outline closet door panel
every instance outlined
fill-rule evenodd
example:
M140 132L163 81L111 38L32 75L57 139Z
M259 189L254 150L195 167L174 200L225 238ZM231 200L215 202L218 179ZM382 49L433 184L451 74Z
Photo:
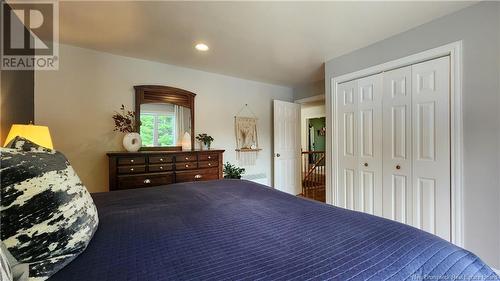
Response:
M409 66L389 71L384 73L383 82L383 135L384 137L383 146L383 213L384 217L401 222L412 225L412 184L411 180L412 166L412 148L411 84L411 66Z
M358 131L358 171L359 185L355 190L355 210L377 215L382 216L382 73L357 80L358 95L359 99L357 113L359 122Z
M451 211L450 154L450 118L449 114L450 100L450 65L449 56L413 65L412 70L412 108L413 130L413 172L412 183L414 187L413 194L413 225L437 235L447 240L451 240Z
M356 132L357 122L356 114L358 97L357 90L357 85L356 81L351 81L339 85L337 95L337 115L339 127L339 151L338 155L339 159L338 176L338 192L336 200L338 206L350 209L354 209L356 192L355 189L358 184L357 169L357 130Z
M383 205L388 208L383 210L390 213L385 213L384 216L402 223L410 224L409 220L411 212L411 206L408 204L410 203L409 196L411 196L411 192L409 192L409 178L404 175L392 175L392 181L388 184L389 188L387 190L390 202L389 206ZM387 192L384 190L384 194Z

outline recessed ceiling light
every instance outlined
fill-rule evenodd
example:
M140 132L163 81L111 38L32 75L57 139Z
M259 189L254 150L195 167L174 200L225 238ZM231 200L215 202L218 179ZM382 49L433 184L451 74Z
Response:
M209 49L209 47L205 44L201 43L197 43L199 44L196 44L195 48L199 51L208 51Z

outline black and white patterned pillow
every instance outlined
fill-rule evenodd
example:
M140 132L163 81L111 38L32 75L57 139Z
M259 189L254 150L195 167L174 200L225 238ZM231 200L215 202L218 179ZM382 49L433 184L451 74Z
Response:
M9 142L6 146L8 148L16 149L26 151L40 151L51 152L52 150L48 148L39 145L23 137L17 136Z
M8 280L17 281L28 281L29 279L29 265L27 264L19 263L10 253L6 247L3 242L0 241L0 251L2 255L3 263L7 263L8 266L10 270L11 279ZM2 276L2 278L6 277ZM0 280L4 280L4 279L0 279Z
M52 150L44 149L31 149L27 151L16 149L0 148L0 177L1 181L0 228L0 237L14 258L21 263L28 264L30 280L45 280L63 267L84 251L97 228L98 222L97 210L90 195L63 154Z
M3 281L13 281L12 270L11 272L10 264L8 260L6 251L1 247L0 248L0 280Z

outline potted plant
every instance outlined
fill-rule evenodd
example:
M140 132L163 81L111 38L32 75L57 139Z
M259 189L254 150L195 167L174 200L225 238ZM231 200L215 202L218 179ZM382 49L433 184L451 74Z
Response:
M112 117L114 121L115 125L114 131L118 131L124 133L125 133L123 140L123 145L126 150L130 152L136 152L141 148L142 144L141 135L134 131L136 126L135 122L136 118L135 117L135 113L126 109L122 103L120 110L120 112L116 112Z
M241 179L242 174L244 174L246 169L238 167L235 165L230 164L232 163L226 162L224 165L224 178L229 179Z
M198 136L196 136L196 138L200 143L200 149L202 150L206 149L210 149L211 145L211 144L214 140L214 138L213 137L206 134L207 133L201 133L203 134L198 134Z

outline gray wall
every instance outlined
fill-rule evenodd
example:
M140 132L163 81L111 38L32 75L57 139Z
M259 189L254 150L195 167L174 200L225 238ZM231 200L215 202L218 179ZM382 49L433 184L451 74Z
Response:
M255 165L245 167L247 175L266 174L266 183L272 183L272 99L293 101L293 93L291 88L268 84L166 64L116 55L67 45L60 44L59 48L60 62L58 71L35 71L35 121L41 125L49 126L55 148L65 154L90 192L100 192L107 191L108 179L108 160L105 152L123 150L122 143L123 134L113 132L112 113L122 105L130 109L134 104L134 94L133 85L147 84L172 86L188 90L197 94L195 101L195 134L207 132L215 139L212 148L225 148L224 160L237 164L237 157L234 134L234 116L246 103L258 117L259 144L263 149L259 154ZM246 116L251 113L241 112Z
M308 84L298 86L293 88L294 100L298 100L304 98L320 95L324 95L325 93L325 82L324 80L320 80L320 81L313 82Z
M477 254L491 266L500 268L500 171L499 167L500 153L499 145L500 133L500 98L500 2L482 2L478 4L413 29L351 53L328 61L325 70L326 91L330 92L330 81L333 77L359 70L463 39L463 94L464 170L464 206L465 248Z

